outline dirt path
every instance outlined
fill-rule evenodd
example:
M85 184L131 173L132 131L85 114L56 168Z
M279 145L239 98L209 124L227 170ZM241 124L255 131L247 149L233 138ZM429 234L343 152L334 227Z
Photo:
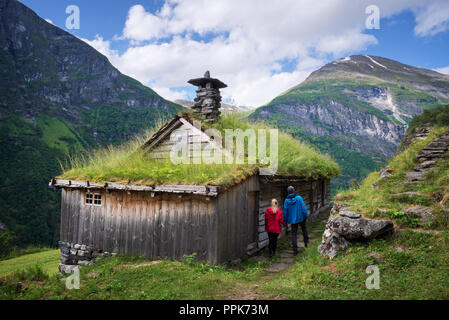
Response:
M236 283L235 288L228 294L224 296L225 299L234 300L275 300L282 299L281 294L277 295L269 295L260 289L263 285L274 277L286 272L297 262L297 258L304 254L305 250L315 250L316 243L321 241L321 237L325 227L329 213L327 212L320 215L308 224L308 231L310 240L308 248L305 248L302 235L299 230L298 239L298 246L299 252L297 257L293 256L293 251L291 247L291 232L280 241L278 251L270 262L266 248L258 255L249 259L255 262L263 263L265 272L256 282L249 285L246 283Z

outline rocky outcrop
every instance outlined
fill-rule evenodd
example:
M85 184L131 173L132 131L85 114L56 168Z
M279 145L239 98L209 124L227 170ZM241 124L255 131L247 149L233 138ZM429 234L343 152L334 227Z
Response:
M321 244L318 249L321 255L332 259L337 255L339 251L348 248L351 242L363 242L390 234L395 230L392 222L387 220L376 220L363 218L360 214L351 211L339 204L335 204L332 210L323 235Z

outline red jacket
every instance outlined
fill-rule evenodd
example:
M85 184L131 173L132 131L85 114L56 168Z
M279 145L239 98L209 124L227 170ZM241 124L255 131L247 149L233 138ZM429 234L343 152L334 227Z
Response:
M281 223L285 225L285 223L282 216L283 216L282 212L279 208L275 214L272 209L273 208L270 208L266 210L265 215L265 228L266 232L268 232L280 234L281 232Z

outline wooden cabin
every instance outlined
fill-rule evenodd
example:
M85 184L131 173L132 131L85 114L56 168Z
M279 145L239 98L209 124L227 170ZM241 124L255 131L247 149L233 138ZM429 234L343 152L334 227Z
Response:
M198 259L215 264L229 263L246 255L251 255L267 246L268 238L264 228L264 213L273 198L280 199L282 204L287 195L287 187L292 185L303 198L312 218L322 210L329 207L330 199L330 179L307 180L300 177L262 176L256 173L242 182L227 188L216 186L169 185L151 186L111 183L95 183L84 181L52 180L51 186L62 189L62 200L60 233L62 256L62 263L72 265L85 263L96 256L106 252L139 255L155 259L181 259L186 255L196 253ZM202 131L192 125L188 120L178 116L161 128L144 146L150 154L150 158L159 158L169 155L170 132L177 129L190 130L189 135L200 135L203 142L211 141Z
M49 185L62 190L61 220L60 229L61 262L60 270L65 270L63 266L71 266L89 264L95 257L112 253L139 255L154 259L183 259L185 255L196 254L197 259L215 264L227 264L248 255L252 255L261 250L268 244L268 236L265 230L264 212L270 205L271 199L277 198L281 206L287 195L287 187L292 185L303 198L308 208L311 219L330 205L330 182L329 178L309 179L293 176L262 176L257 171L245 179L233 185L224 187L211 185L152 185L122 184L113 182L101 183L53 179ZM198 139L202 147L212 145L219 148L213 138L186 116L177 116L162 127L142 146L152 161L167 158L175 143L172 132L186 131L188 137ZM222 83L215 84L201 83L202 79L207 82L211 79L207 77L194 81L203 85L208 94L212 94L215 100L207 99L207 116L219 115L217 108L209 106L212 100L219 104L216 87L224 87ZM198 99L198 109L200 113L202 100Z

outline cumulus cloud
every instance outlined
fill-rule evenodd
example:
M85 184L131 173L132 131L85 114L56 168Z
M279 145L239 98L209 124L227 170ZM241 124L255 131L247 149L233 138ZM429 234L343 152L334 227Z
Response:
M416 20L417 24L414 30L416 35L421 36L431 36L449 29L449 1L445 0L439 0L431 2L428 6L416 10Z
M366 6L373 4L368 0L355 1L351 0L283 0L277 1L267 0L251 1L229 0L167 0L157 12L148 12L143 5L131 6L121 35L115 39L127 40L131 43L127 50L120 54L111 48L111 43L98 36L92 41L84 40L109 58L118 69L157 90L163 96L170 99L185 98L188 92L172 89L185 86L188 79L202 75L207 69L230 86L222 92L224 97L241 105L259 106L266 103L279 94L302 81L312 72L330 59L337 58L349 53L366 49L378 42L373 35L365 34ZM417 22L416 34L432 34L444 28L444 17L436 13L444 3L439 0L427 0L428 7L417 0L377 0L382 18L389 17L406 9L414 10Z
M45 19L45 21L51 24L54 24L52 20L50 19Z

